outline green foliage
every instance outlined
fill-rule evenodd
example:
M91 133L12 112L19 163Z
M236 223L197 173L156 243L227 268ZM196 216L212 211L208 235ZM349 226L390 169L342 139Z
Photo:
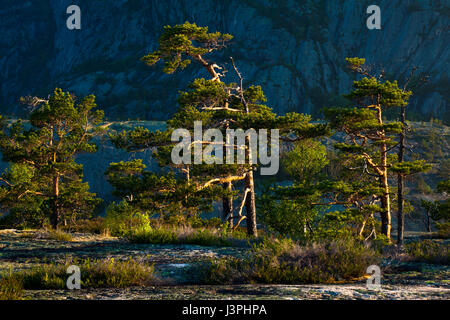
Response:
M328 163L327 155L325 146L317 140L308 139L296 143L294 149L286 154L282 159L282 163L288 174L296 181L305 181L310 180L324 168Z
M449 239L450 237L450 221L445 221L447 222L440 223L436 223L436 227L438 230L438 237L442 239Z
M237 231L229 230L226 226L222 226L222 221L217 218L209 220L204 220L194 215L188 218L184 215L180 214L166 215L160 218L150 218L149 214L142 212L125 201L118 203L113 203L107 208L105 222L105 226L112 235L125 237L130 241L134 243L163 244L192 244L212 246L226 246L231 245L230 239L243 237Z
M294 181L294 185L286 187L273 186L267 190L263 190L257 201L258 215L268 230L277 234L288 236L297 239L311 239L314 235L314 230L320 207L311 205L311 203L319 201L321 193L314 183L317 178L317 176L328 163L327 155L325 146L318 141L311 139L306 139L295 142L293 150L285 154L282 159L283 167Z
M372 227L372 235L376 229L373 220L373 213L380 213L382 223L381 232L390 239L391 194L389 176L391 174L407 176L429 170L432 166L421 160L406 162L402 160L398 161L399 157L394 151L397 146L402 144L400 138L405 129L405 123L392 121L385 122L384 117L391 107L406 107L412 92L399 88L397 81L385 80L384 71L380 74L376 74L371 68L365 65L365 59L357 58L347 58L348 68L362 77L353 82L353 89L346 97L354 101L356 108L328 108L323 111L332 129L344 134L339 142L333 146L340 151L339 155L341 159L343 168L340 178L349 184L357 179L362 182L365 190L361 189L358 193L351 194L341 203L345 205L346 216L351 213L355 218L363 220L351 222L360 224L361 228L357 233L361 237L368 221ZM381 205L379 209L374 208L377 197L380 201ZM358 216L354 210L362 213ZM373 208L367 212L368 207ZM381 186L381 190L376 191Z
M356 58L347 58L345 59L348 64L348 66L351 70L356 71L364 65L366 60L364 58L360 58L354 57Z
M211 209L211 201L217 198L221 193L221 189L214 186L198 189L194 183L195 180L188 181L180 175L175 173L175 169L170 171L165 174L157 174L147 170L140 159L127 162L111 163L106 173L108 180L114 188L113 194L125 200L135 209L144 212L154 213L163 216L181 212L185 212L190 214ZM208 170L203 170L202 174L207 175ZM195 174L194 168L192 176ZM165 151L160 150L161 153ZM210 168L214 169L212 165Z
M146 214L141 212L135 208L125 201L121 201L120 203L113 203L108 206L106 210L105 225L111 234L117 236L123 236L131 230L137 228L143 228L149 226L150 222L150 217Z
M374 213L379 213L382 209L376 205L362 202L368 197L382 194L382 188L365 181L356 181L349 183L342 181L332 181L326 177L322 178L317 181L307 181L303 183L295 183L290 186L276 186L263 192L265 194L260 197L259 203L260 209L264 215L261 219L267 219L269 229L282 231L280 227L284 226L296 234L290 233L293 238L310 240L339 239L353 237L366 238L375 237L378 226L378 222L373 218ZM357 206L352 206L352 201L358 200L362 203ZM328 209L334 205L340 205L332 210ZM365 231L364 226L372 228Z
M438 192L450 194L450 179L448 179L443 181L442 181L438 183L437 190Z
M314 243L307 246L301 246L288 240L265 239L261 244L255 245L252 251L248 256L241 259L237 258L225 258L213 260L206 268L204 281L208 283L217 284L248 283L264 283L291 284L314 283L335 283L339 281L349 281L364 276L368 266L379 262L380 258L376 252L361 244L353 241L345 241L322 243Z
M407 92L399 88L397 81L392 82L388 81L382 82L374 77L365 77L360 80L354 81L353 86L354 90L347 96L350 99L373 99L371 100L367 100L375 104L380 104L386 107L396 106L397 107L406 106L409 98L413 92ZM375 97L379 97L376 102Z
M261 221L268 230L277 234L290 237L297 239L310 239L313 235L311 228L314 224L318 213L318 209L299 201L290 201L286 200L282 201L276 201L275 199L262 195L258 202L258 215Z
M101 260L84 260L80 265L81 274L85 275L81 284L83 287L92 288L104 287L123 288L133 286L138 286L149 285L154 279L154 267L146 262L130 258L124 261L119 261L112 258L111 259Z
M141 58L146 64L151 65L156 63L160 60L164 60L165 64L163 71L169 74L174 73L178 68L183 69L194 59L199 60L201 56L210 52L224 47L228 41L232 40L232 36L228 34L221 34L220 32L208 33L208 27L199 27L194 23L185 22L184 24L172 26L165 26L162 34L159 39L159 49Z
M449 176L450 176L450 159L445 159L441 161L439 165L439 175L440 177L445 179L446 178Z
M432 193L432 191L431 187L427 184L422 175L418 175L416 178L416 186L418 191L423 194L428 194Z
M418 261L431 263L435 263L449 265L450 263L450 256L449 245L445 243L440 243L430 240L424 240L419 242L412 242L405 245L406 252L413 260Z
M211 203L221 198L232 201L238 192L227 187L245 178L249 170L256 169L257 165L241 164L229 164L215 165L209 160L221 160L225 163L225 153L221 152L223 159L218 159L217 153L198 164L175 164L170 160L175 143L171 141L172 132L181 127L192 133L195 121L201 121L203 129L219 129L224 137L227 129L279 129L282 135L295 135L297 140L318 137L328 130L327 125L311 125L309 116L292 113L278 117L269 106L264 105L266 98L260 86L254 85L244 88L242 81L240 84L221 82L226 73L220 74L221 68L212 62L206 61L203 56L213 51L223 49L233 36L219 33L208 33L208 28L186 22L182 25L166 26L159 40L159 48L141 59L150 66L162 59L165 63L164 72L172 73L179 69L183 69L194 59L210 74L211 79L196 79L189 85L187 90L180 93L178 100L180 107L171 119L167 121L167 130L163 132L151 132L142 128L136 128L132 131L111 134L109 139L118 147L130 151L154 148L154 155L160 166L165 168L164 175L159 176L146 172L139 163L119 164L112 164L107 173L109 181L115 188L115 194L125 199L136 208L156 213L163 217L181 212L189 216L213 209ZM201 151L211 148L212 143L202 142ZM233 151L241 147L232 142ZM192 153L197 148L190 148ZM130 170L134 165L136 169ZM236 70L239 78L240 73Z
M439 127L433 124L433 119L430 124L425 132L415 132L415 135L421 138L419 142L424 154L426 159L431 162L440 162L440 175L444 178L449 177L445 173L448 160L448 156L445 155L442 148L444 146L448 143L448 138L444 130L439 130Z
M446 196L446 199L442 201L428 201L422 200L421 205L426 211L430 218L437 222L443 222L439 226L439 232L444 236L446 236L448 232L448 223L450 220L450 199L448 195L450 194L450 180L445 180L438 183L437 190L439 192ZM431 193L431 187L429 192Z
M409 175L417 173L425 172L431 169L432 165L428 163L427 163L423 160L417 160L415 161L406 161L398 163L393 164L390 170L395 173L405 175Z

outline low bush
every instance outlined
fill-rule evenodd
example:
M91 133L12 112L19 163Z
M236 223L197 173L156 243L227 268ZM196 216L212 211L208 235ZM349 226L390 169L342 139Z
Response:
M412 242L405 245L406 252L410 260L424 262L441 264L448 265L450 264L450 259L449 244L436 242L431 240L424 240L417 242Z
M254 246L251 253L246 258L224 258L211 261L206 267L204 281L208 283L220 284L243 283L270 283L291 284L314 283L331 283L350 280L364 276L368 266L380 262L380 256L375 251L364 245L353 241L337 241L311 244L306 246L301 246L290 240L277 240L265 239L263 242Z
M149 215L133 208L127 201L123 201L119 203L113 203L107 207L106 212L105 223L105 227L110 231L111 235L118 236L122 236L129 232L130 230L144 228L150 225L150 220Z

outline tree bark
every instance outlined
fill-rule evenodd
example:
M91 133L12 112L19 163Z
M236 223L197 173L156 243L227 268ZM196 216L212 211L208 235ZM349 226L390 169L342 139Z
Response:
M397 218L398 222L397 231L397 243L400 247L403 243L404 235L404 214L403 207L404 203L403 194L404 182L403 175L399 174L398 177L398 207Z
M247 227L247 231L248 235L256 237L258 236L257 230L256 219L256 212L255 197L254 184L253 173L252 168L247 174L245 180L245 188L248 188L250 190L247 196L246 201L246 214L247 218L246 221Z
M387 237L389 240L390 238L391 226L391 207L388 181L387 172L381 177L382 179L383 194L381 198L381 199L383 211L381 214L381 233Z
M58 205L59 191L59 176L55 176L53 179L53 192L52 209L52 213L50 219L51 226L55 229L58 227L60 218L60 214Z
M258 236L256 220L256 211L255 196L254 179L252 163L257 159L252 159L252 153L250 141L250 137L246 137L246 158L250 166L250 171L246 174L245 181L245 189L250 191L247 195L245 204L246 210L246 217L247 231L248 235L256 237ZM245 107L246 114L250 113L249 105L246 100L244 96L244 89L243 78L241 74L238 70L234 62L233 58L230 57L233 67L237 75L240 80L240 98Z
M381 229L381 233L390 239L391 225L391 204L390 200L389 187L387 165L387 148L386 143L382 143L380 147L381 159L381 183L383 190L383 194L381 200L383 211L381 214L381 222L382 224ZM381 106L378 105L377 110L379 124L381 125L383 124L381 112ZM385 134L384 129L381 134L381 138L385 139Z
M233 228L234 224L233 215L233 200L231 196L229 197L224 197L222 198L223 208L223 220L226 220L228 217L229 227ZM227 182L229 183L225 183L223 187L229 192L233 191L232 190L232 182Z

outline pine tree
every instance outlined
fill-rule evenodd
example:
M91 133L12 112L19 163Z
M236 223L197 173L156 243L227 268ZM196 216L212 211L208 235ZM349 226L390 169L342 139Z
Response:
M211 79L196 79L189 85L189 90L181 93L178 100L180 108L169 121L166 133L151 133L139 129L112 137L118 146L122 145L128 148L158 147L157 154L161 154L159 149L170 148L173 144L167 139L176 128L188 129L192 133L196 121L201 121L204 129L219 129L225 138L227 129L256 130L262 128L267 129L278 128L286 135L313 131L309 122L310 118L300 114L290 114L280 117L273 113L271 109L263 104L266 100L260 86L251 86L245 89L243 78L231 57L231 64L240 84L222 82L226 71L215 63L206 61L205 55L221 48L233 37L219 33L208 33L207 27L198 27L194 24L187 23L171 27L165 27L159 41L160 49L144 57L143 61L151 66L160 60L165 60L164 72L171 73L183 68L194 59L210 73ZM255 159L251 166L248 160L258 151L250 149L249 136L244 145L246 164L228 164L214 165L210 163L183 165L180 169L185 172L187 181L199 190L218 184L223 184L223 217L236 227L246 218L248 234L253 236L257 236L255 195L253 173L256 168ZM233 189L233 183L241 180L245 181L241 204L238 210L233 210L233 197L236 193ZM242 147L233 142L227 142L228 146L222 145L222 163L225 163L226 149L236 151ZM196 141L201 145L201 151L210 146L211 142ZM167 159L162 164L173 166ZM245 205L246 215L242 216L242 210ZM159 143L164 139L166 143ZM166 151L166 155L171 153Z
M395 161L389 153L397 144L394 137L403 130L403 124L399 122L385 122L382 115L389 107L401 107L406 105L411 92L400 89L396 81L392 82L383 80L383 73L378 76L371 74L369 69L365 65L365 59L355 58L347 58L349 68L358 74L363 75L361 79L353 82L353 90L347 97L355 102L357 106L353 108L334 108L326 110L326 115L332 127L345 134L345 141L334 146L359 163L365 168L364 172L374 178L374 184L378 184L382 189L382 193L379 197L381 204L381 232L390 239L391 227L391 195L388 171Z
M403 127L399 134L398 151L398 165L400 170L397 171L397 245L402 246L404 235L404 206L405 202L404 197L404 178L406 175L418 173L431 169L431 166L423 161L406 163L404 159L406 146L407 127L406 116L407 105L405 104L400 107L400 122L402 123ZM414 67L404 85L403 90L406 93L408 86L413 78L417 68ZM426 78L422 78L421 82L427 81Z
M16 212L24 208L42 214L43 218L49 218L52 226L56 229L61 222L91 215L100 201L94 194L89 192L89 185L82 181L83 173L83 166L75 162L75 157L81 153L93 153L98 149L92 139L95 134L100 131L99 124L103 117L103 111L96 110L95 97L91 95L79 101L75 101L73 96L59 89L55 89L54 94L47 100L40 99L31 113L27 124L19 120L11 123L3 122L0 143L0 149L3 155L3 160L10 162L10 168L4 172L1 178L1 205Z

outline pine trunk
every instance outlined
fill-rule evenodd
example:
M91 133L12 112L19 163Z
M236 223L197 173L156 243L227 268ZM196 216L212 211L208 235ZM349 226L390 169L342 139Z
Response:
M229 197L224 197L222 198L223 210L223 220L226 220L228 217L229 227L233 227L234 226L233 213L233 200L231 196ZM233 191L232 190L232 184L233 183L229 182L223 185L223 187L229 192Z
M397 242L400 247L403 243L404 233L404 213L403 209L404 203L403 191L404 187L404 180L402 174L398 174L398 210L397 214L398 226ZM398 158L398 162L403 162L404 158L405 138L406 113L406 107L401 107L401 121L404 126L400 135Z
M404 203L403 196L403 189L404 185L403 176L399 174L398 177L398 207L397 218L398 222L397 231L397 243L398 245L402 245L404 236L404 216L403 207Z
M252 236L257 237L258 233L257 234L256 213L255 194L254 181L253 168L252 164L255 159L252 159L252 153L250 141L250 137L247 135L246 142L246 158L250 166L250 171L246 174L245 183L245 189L249 190L246 200L246 217L247 231L248 235ZM250 113L247 105L246 107L246 113Z
M245 188L250 190L247 196L246 201L246 217L247 231L248 235L252 236L257 237L258 233L257 234L256 215L255 194L254 185L253 172L252 170L247 173L245 180Z
M388 181L387 172L385 172L385 174L381 177L382 179L383 194L381 199L383 212L381 214L381 233L387 237L389 240L390 238L391 226L391 207Z
M385 143L382 143L380 147L381 161L381 185L383 189L383 194L381 198L382 207L383 211L381 214L381 233L390 239L391 225L391 204L390 200L389 187L387 165L387 147ZM377 110L378 116L378 121L380 125L383 125L382 117L381 112L381 106L378 106ZM385 134L384 129L380 137L385 139Z
M58 206L59 188L59 176L55 176L53 179L53 196L52 211L50 219L51 224L54 230L58 227L60 218L60 214Z
M431 227L431 221L430 212L427 212L427 230L430 234L432 232Z

